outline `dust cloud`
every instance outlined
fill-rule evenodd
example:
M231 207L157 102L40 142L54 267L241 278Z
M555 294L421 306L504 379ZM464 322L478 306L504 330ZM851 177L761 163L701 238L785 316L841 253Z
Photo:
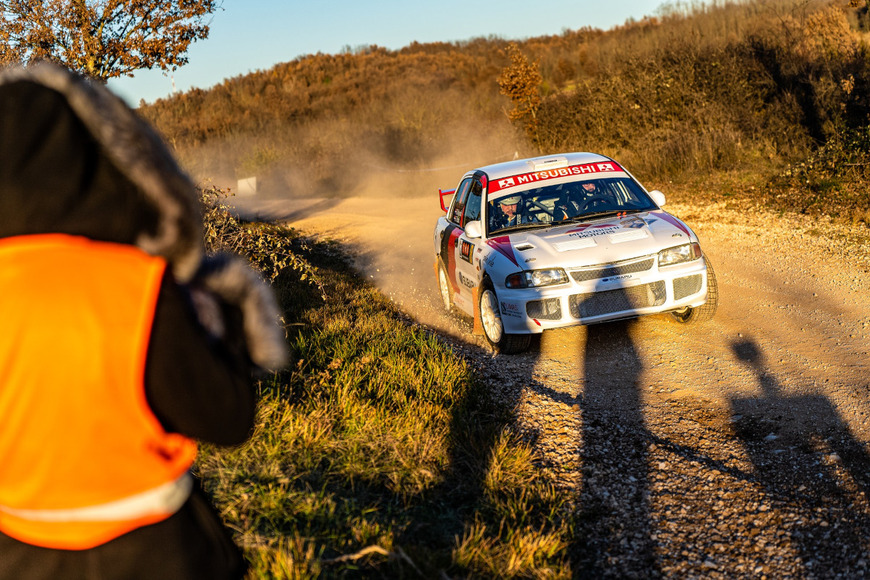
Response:
M372 147L362 138L351 154L334 157L313 157L305 161L306 167L285 167L280 171L282 179L270 178L255 195L230 197L229 202L242 217L286 224L309 236L339 242L353 259L356 270L418 323L452 334L467 332L461 321L445 315L437 291L435 270L434 225L442 212L437 190L454 188L469 169L526 155L513 129L508 124L473 122L469 122L442 130L448 137L427 146L430 154L413 162L402 162L396 151L385 153L382 147ZM332 176L328 179L304 181L298 178L317 165L317 173L323 173L323 165L331 163ZM214 183L225 190L228 183Z
M352 258L357 271L417 322L444 331L456 330L442 311L437 293L434 266L435 256L433 238L434 224L441 212L436 189L433 196L412 198L357 197L338 199L312 198L293 200L258 200L251 198L238 198L232 202L242 216L284 223L310 236L339 242Z

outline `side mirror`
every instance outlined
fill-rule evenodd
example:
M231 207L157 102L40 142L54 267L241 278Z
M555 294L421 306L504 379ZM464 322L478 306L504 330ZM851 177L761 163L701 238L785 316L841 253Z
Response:
M482 235L482 226L480 220L476 220L466 223L464 232L466 237L470 239L480 238Z
M666 201L665 195L661 191L657 190L654 190L649 192L654 202L660 207L665 205Z

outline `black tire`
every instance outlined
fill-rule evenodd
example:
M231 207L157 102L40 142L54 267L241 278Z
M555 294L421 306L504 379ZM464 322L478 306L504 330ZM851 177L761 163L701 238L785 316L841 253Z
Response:
M444 265L439 261L437 275L437 280L439 293L444 309L450 314L453 310L453 291Z
M504 354L514 354L524 351L529 347L531 339L530 334L511 334L505 333L501 317L498 299L490 280L485 280L480 289L478 301L480 319L484 334L489 344L498 352Z
M707 290L706 301L703 305L693 308L686 308L682 310L671 312L672 317L678 322L682 324L693 325L702 323L708 321L713 318L718 306L718 283L711 262L705 257L707 269Z

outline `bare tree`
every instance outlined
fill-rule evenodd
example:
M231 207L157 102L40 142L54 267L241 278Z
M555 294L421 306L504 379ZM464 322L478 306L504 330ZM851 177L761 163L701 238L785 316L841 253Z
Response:
M26 63L37 60L50 60L104 82L112 77L131 76L134 70L157 68L172 70L189 62L185 54L191 42L206 38L210 32L205 18L219 7L220 0L0 0L0 64Z

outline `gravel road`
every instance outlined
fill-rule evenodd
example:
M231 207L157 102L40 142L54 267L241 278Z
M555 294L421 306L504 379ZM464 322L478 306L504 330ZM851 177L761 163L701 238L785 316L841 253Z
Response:
M444 335L477 369L497 397L516 407L516 428L538 450L542 467L558 485L575 491L580 525L572 549L579 577L828 578L870 578L870 303L870 231L805 216L781 216L760 210L749 212L715 206L666 205L694 228L717 272L721 302L714 320L696 328L679 325L665 315L544 333L529 352L513 356L493 356L481 339L471 336L469 321L441 314L432 271L432 228L440 210L435 199L389 200L391 219L382 211L386 200L356 198L345 200L284 202L238 201L246 212L284 220L305 232L342 241L354 251L359 268L416 320Z

